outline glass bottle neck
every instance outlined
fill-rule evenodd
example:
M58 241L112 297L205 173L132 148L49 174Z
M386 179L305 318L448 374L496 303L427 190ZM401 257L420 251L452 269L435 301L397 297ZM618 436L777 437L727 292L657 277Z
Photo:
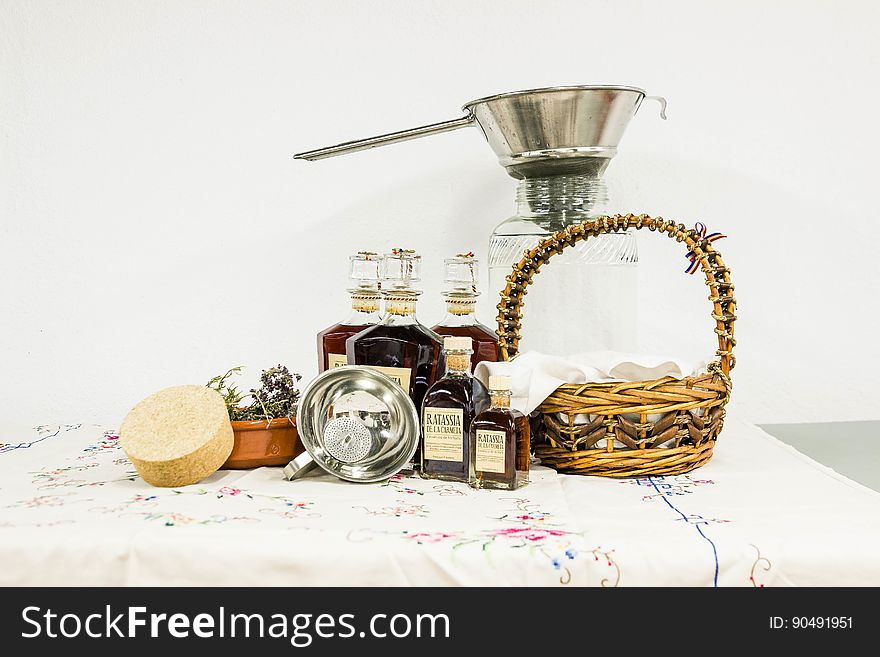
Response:
M500 410L505 409L509 409L511 404L511 399L512 393L508 390L491 390L489 391L491 403L491 408Z
M380 296L376 294L351 293L351 312L344 324L350 326L357 326L375 324L379 322L381 318L379 313L380 305Z
M447 313L444 319L440 322L439 326L454 327L473 326L478 323L475 315L476 305L476 295L446 295L446 303Z
M471 364L471 356L473 352L470 350L446 350L446 361L447 367L446 376L461 377L467 377L471 376L470 368Z
M383 325L405 325L418 324L416 317L416 305L418 292L402 293L395 292L384 294L385 304L385 315L382 321Z
M518 216L541 218L551 221L559 222L565 225L576 223L606 213L608 204L607 190L604 180L597 175L567 174L537 178L527 178L520 181L517 192Z

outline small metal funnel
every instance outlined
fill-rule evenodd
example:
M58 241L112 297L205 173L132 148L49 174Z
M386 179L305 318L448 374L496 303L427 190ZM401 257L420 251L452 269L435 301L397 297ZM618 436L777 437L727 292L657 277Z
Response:
M494 95L469 102L464 105L465 116L453 120L296 154L296 159L317 160L475 125L479 126L502 166L515 178L526 178L577 173L601 174L617 151L617 147L628 124L646 97L661 102L661 117L665 119L666 100L661 97L649 96L642 89L620 86L572 86L568 87L554 87Z

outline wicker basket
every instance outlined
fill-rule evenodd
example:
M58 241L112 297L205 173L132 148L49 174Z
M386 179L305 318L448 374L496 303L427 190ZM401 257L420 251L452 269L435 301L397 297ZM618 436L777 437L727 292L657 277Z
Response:
M701 233L669 220L632 214L598 218L566 229L544 240L525 254L509 276L499 304L498 327L501 357L506 361L515 357L520 339L523 298L535 275L552 256L581 241L600 234L634 228L659 232L685 244L702 269L709 290L718 341L717 359L709 364L707 373L679 380L670 377L640 382L562 385L537 408L543 416L535 432L538 442L534 450L542 463L566 473L620 477L681 474L704 464L711 458L714 443L722 428L731 388L729 374L736 361L731 351L735 343L733 332L736 305L728 269L708 238ZM586 424L575 424L578 415L593 418Z

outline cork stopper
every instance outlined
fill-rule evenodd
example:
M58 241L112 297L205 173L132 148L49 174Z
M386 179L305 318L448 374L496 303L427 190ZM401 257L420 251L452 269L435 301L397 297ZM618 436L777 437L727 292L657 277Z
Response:
M494 391L511 391L511 377L504 375L490 375L488 389Z
M473 352L473 342L472 338L464 336L451 336L444 338L444 348L446 355L447 370L453 372L469 372L471 361L470 357Z
M120 428L119 442L126 455L144 480L151 485L162 487L177 487L196 483L217 471L230 455L234 444L233 432L224 400L216 391L196 384L163 389L149 396L134 406L125 418Z
M448 351L453 350L472 350L473 346L473 342L472 338L464 336L450 336L444 338L444 349Z
M491 405L493 408L504 409L509 409L511 404L511 377L504 375L490 375L488 387L490 395Z

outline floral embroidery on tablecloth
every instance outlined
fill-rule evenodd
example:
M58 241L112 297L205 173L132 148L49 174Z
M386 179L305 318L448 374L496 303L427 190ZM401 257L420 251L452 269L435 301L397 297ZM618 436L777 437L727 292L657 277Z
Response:
M66 468L50 472L45 472L41 471L31 473L37 478L41 478L44 483L36 487L40 490L50 490L60 488L67 488L98 487L121 482L135 482L138 478L137 472L133 470L126 472L121 476L115 478L90 481L83 479L74 479L67 473L76 470L73 468Z
M706 525L725 524L732 520L707 517L694 513L686 513L672 503L674 498L692 494L701 487L716 484L713 480L692 478L689 474L672 476L652 476L635 479L622 480L620 484L647 488L651 492L642 496L642 501L653 503L658 500L662 501L662 507L671 510L674 514L671 518L695 529L695 535L711 548L711 557L714 565L713 584L717 588L720 568L717 544L706 530Z
M733 522L727 519L711 518L706 518L698 514L683 514L682 516L674 519L677 522L683 521L690 524L723 524Z
M432 491L436 492L439 496L448 497L464 497L469 495L467 489L463 488L464 484L457 485L450 483L441 483L433 486Z
M173 489L172 493L177 496L186 495L204 496L212 495L218 499L226 499L249 500L257 502L269 502L276 505L280 505L281 508L269 508L259 509L260 513L270 514L289 519L296 518L320 518L321 514L315 511L315 503L311 501L306 501L288 496L254 493L247 490L229 486L223 486L214 491L201 487L197 488Z
M408 478L401 474L397 474L378 485L383 488L391 488L397 492L404 494L425 495L425 492L414 487L406 485L404 481Z
M78 483L86 483L85 480L70 480L71 473L84 473L90 469L99 467L99 463L86 463L88 464L70 466L51 469L47 468L43 468L42 470L29 472L32 477L31 483L38 485L66 480Z
M117 514L128 511L134 507L143 509L157 507L160 495L155 494L149 495L137 494L128 499L121 501L118 505L112 506L91 507L90 511L95 512L109 514Z
M423 479L417 475L406 475L398 473L380 484L379 488L390 488L399 493L410 495L438 495L444 497L466 497L473 494L467 484ZM429 489L424 487L430 485Z
M350 542L368 542L376 535L397 536L409 543L417 545L449 545L454 561L456 553L477 547L490 562L493 549L503 548L522 549L532 556L541 558L552 568L560 573L559 584L569 584L572 580L571 564L585 554L591 554L598 563L600 554L607 567L612 570L611 576L601 579L601 586L616 586L620 578L620 569L612 557L613 550L584 550L577 547L582 541L582 534L565 528L561 523L554 522L552 514L526 498L499 498L511 501L510 512L488 519L502 525L478 530L418 530L385 531L370 529L352 530L347 537Z
M536 488L523 489L526 496L534 490L534 498L475 491L460 483L426 480L410 475L396 475L354 502L341 496L307 498L310 487L286 487L258 476L251 478L222 477L233 484L203 484L175 489L153 489L145 486L119 446L118 432L81 424L39 426L32 439L0 444L0 453L24 452L5 461L10 464L2 492L0 530L20 528L47 528L45 533L33 532L39 541L56 527L59 536L100 527L121 532L155 531L223 525L246 529L258 522L270 529L325 534L329 540L347 535L349 541L385 541L374 547L395 550L431 550L430 559L446 559L465 569L481 567L482 560L491 568L509 565L511 552L528 556L514 560L514 565L534 564L533 570L549 579L539 581L616 586L631 576L624 556L633 554L598 544L589 531L556 514L554 508L534 501L543 497ZM696 548L688 558L688 568L709 568L701 555L715 562L714 584L718 585L719 555L726 556L726 576L731 582L761 587L773 585L779 561L727 529L736 519L722 517L716 494L704 494L723 483L691 474L624 480L609 485L664 523L687 530L669 532L675 537L691 532ZM446 513L446 504L460 505L461 515ZM36 458L25 450L44 443ZM348 531L362 522L368 527ZM257 493L263 485L269 493Z
M90 499L70 499L75 493L65 493L53 495L44 495L38 496L24 500L19 500L3 508L19 508L32 509L40 507L62 507L69 503L73 503L91 501Z
M617 587L620 581L621 573L620 569L613 557L614 550L604 550L599 546L590 551L596 562L603 563L610 570L609 574L613 576L613 580L611 577L606 577L600 580L601 587Z
M749 580L753 587L758 588L764 588L766 584L757 581L756 574L761 575L758 571L759 569L764 572L768 572L772 569L772 564L767 558L763 556L760 550L757 546L750 544L750 545L755 551L757 556L751 568Z
M259 513L275 516L286 519L314 519L322 517L322 514L314 511L315 502L291 502L285 504L285 508L268 508L258 509Z
M352 509L364 511L368 515L375 516L398 517L419 517L424 518L429 516L429 508L425 505L421 505L411 504L403 500L398 500L396 504L375 509L372 509L365 506L353 506Z
M687 474L685 475L648 477L619 480L619 483L623 485L642 487L649 489L649 492L643 495L642 500L649 501L666 497L689 495L702 486L715 484L714 480L693 478Z
M76 524L74 520L66 519L61 520L32 523L13 523L6 521L0 521L0 529L5 528L42 528Z
M101 439L100 440L85 447L83 451L85 454L77 458L81 459L85 458L98 452L105 452L108 450L121 450L118 434L114 431L105 431Z
M32 483L36 484L39 490L48 490L71 487L75 488L100 486L120 482L137 480L138 474L127 458L117 456L120 450L117 432L109 431L104 431L100 439L84 447L81 454L74 458L82 464L53 468L46 467L38 471L30 472L33 478ZM102 465L99 460L105 455L114 455L113 465L128 466L121 476L110 479L103 479L91 480L80 478L74 478L74 474L81 476L89 471ZM75 429L82 425L68 425Z
M244 516L227 516L220 514L213 514L203 518L199 518L176 512L127 512L120 515L123 516L136 516L148 521L157 521L168 527L176 527L194 525L205 525L224 524L229 522L240 523L260 522L260 519Z
M81 427L81 424L66 424L64 425L42 425L35 427L37 436L32 440L15 443L0 443L0 454L12 452L17 450L28 449L35 445L56 437L65 432L75 430Z
M90 511L101 513L118 515L119 517L142 516L149 520L155 520L164 515L172 519L168 526L177 526L183 524L191 524L195 521L185 514L175 511L156 511L145 514L146 509L158 509L161 503L171 501L182 496L210 496L218 499L233 498L263 503L269 501L280 506L273 508L259 508L255 511L261 514L272 515L284 519L307 518L320 518L321 514L313 511L314 502L301 501L285 496L276 496L250 493L244 490L225 486L213 491L205 488L187 489L173 489L167 492L163 491L148 495L136 494L114 506L92 507ZM225 522L232 520L240 520L259 521L259 519L248 516L223 516ZM220 522L213 516L200 524L215 524Z

